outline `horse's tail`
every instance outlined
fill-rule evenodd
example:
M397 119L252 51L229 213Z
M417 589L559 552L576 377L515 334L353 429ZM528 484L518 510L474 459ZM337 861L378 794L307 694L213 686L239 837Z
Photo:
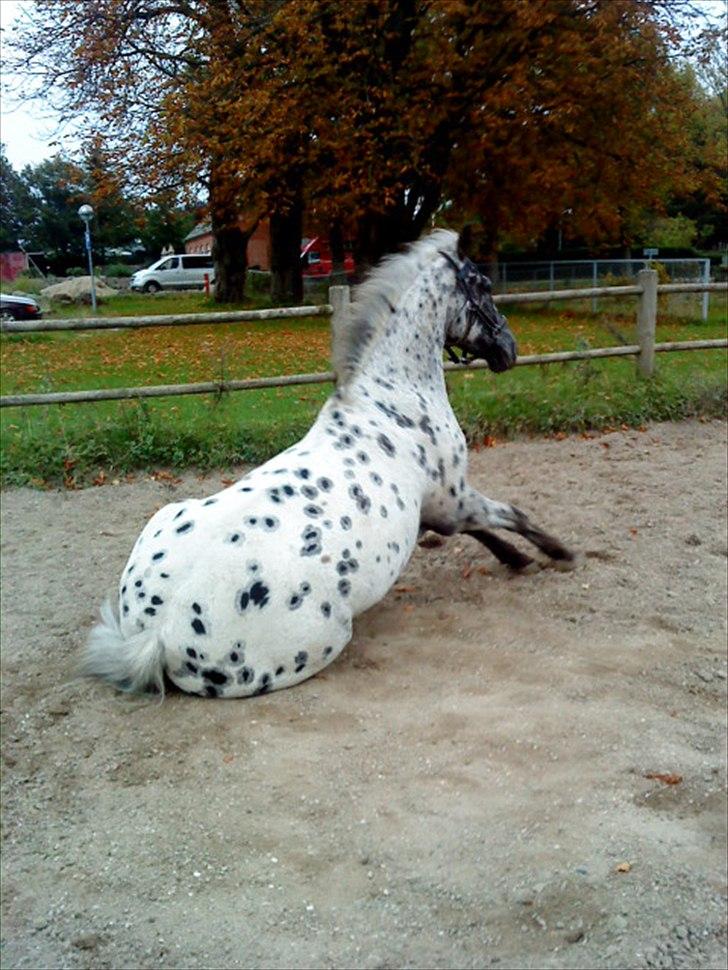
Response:
M164 646L158 634L152 631L145 631L126 637L122 634L119 622L108 598L101 607L101 622L94 627L90 633L81 667L82 675L102 678L120 690L139 693L155 691L164 697Z

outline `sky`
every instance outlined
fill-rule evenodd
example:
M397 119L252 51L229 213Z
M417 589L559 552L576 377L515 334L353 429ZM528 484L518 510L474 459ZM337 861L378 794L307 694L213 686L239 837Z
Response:
M0 140L4 144L7 158L16 171L20 171L26 164L35 164L55 154L59 150L58 139L59 116L48 108L35 102L23 105L4 91L0 103ZM33 8L29 0L0 0L0 28L4 34L24 9ZM67 128L61 139L71 154L76 144L72 136L71 130ZM15 81L5 74L2 81Z
M74 140L72 126L68 125L59 132L59 116L45 105L35 102L22 105L5 92L0 102L0 141L4 142L6 154L14 169L19 171L27 164L35 164L55 154L62 147L66 147L71 155L78 142ZM23 11L32 8L32 0L0 0L0 27L3 32L8 29ZM713 16L726 16L728 10L728 0L698 0L698 4ZM2 80L11 82L17 80L5 76Z

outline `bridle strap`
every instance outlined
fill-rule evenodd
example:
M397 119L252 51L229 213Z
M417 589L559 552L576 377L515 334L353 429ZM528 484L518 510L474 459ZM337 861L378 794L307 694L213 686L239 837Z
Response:
M462 291L465 298L464 308L467 314L466 330L461 340L466 341L477 318L494 337L502 330L502 324L494 325L484 313L477 300L467 279L468 266L466 261L460 266L446 251L437 251L446 259L455 270L457 286ZM462 349L460 359L455 352L454 345L446 343L445 350L453 363L467 365L477 358L474 354L469 354Z

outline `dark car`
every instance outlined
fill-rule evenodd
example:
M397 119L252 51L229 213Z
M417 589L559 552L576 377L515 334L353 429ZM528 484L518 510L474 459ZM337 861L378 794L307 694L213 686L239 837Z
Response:
M39 319L43 316L40 305L33 297L17 294L0 294L0 321Z

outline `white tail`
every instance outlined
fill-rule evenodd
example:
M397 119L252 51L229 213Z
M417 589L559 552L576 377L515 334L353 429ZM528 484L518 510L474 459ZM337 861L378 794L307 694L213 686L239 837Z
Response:
M121 690L131 692L145 692L154 687L160 695L164 696L164 646L157 633L143 631L127 638L122 635L119 622L108 598L101 607L101 622L94 627L90 633L81 670L82 675L99 677L108 681Z

